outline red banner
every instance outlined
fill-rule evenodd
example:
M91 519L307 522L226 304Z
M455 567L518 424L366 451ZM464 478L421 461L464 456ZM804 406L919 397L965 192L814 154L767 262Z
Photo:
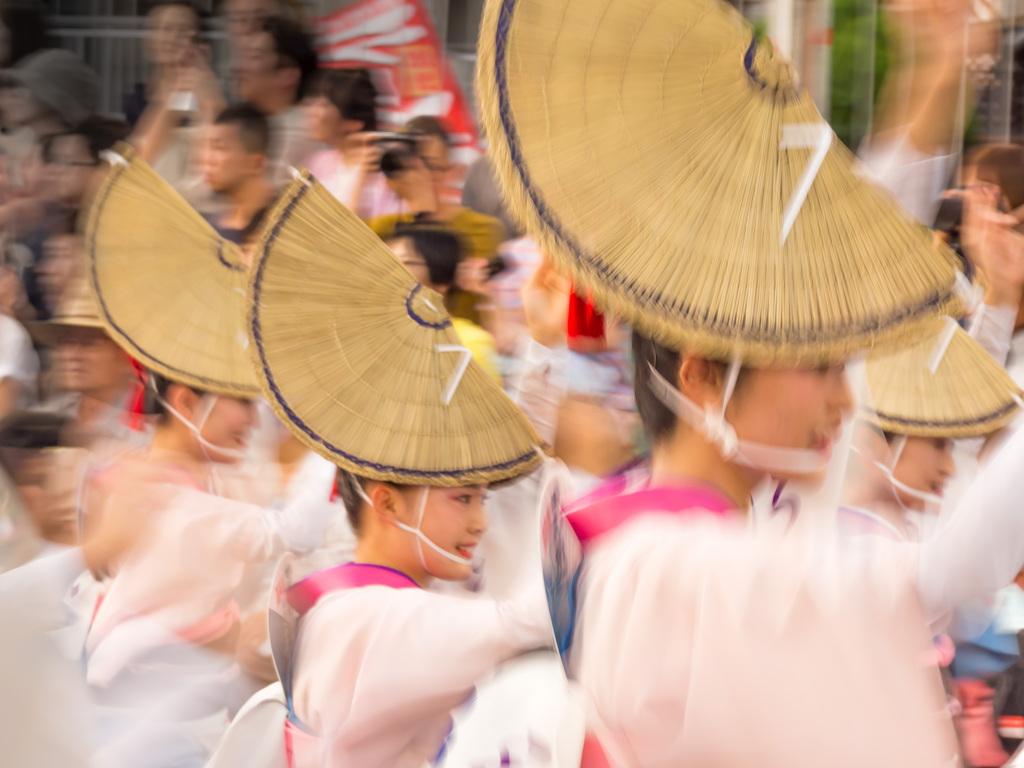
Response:
M456 162L467 163L478 153L478 132L466 99L445 56L443 47L428 12L418 0L364 0L317 20L317 44L321 65L329 67L363 67L370 70L380 94L379 113L381 121L393 128L399 127L415 115L430 115L442 119L452 136L454 147L453 158Z

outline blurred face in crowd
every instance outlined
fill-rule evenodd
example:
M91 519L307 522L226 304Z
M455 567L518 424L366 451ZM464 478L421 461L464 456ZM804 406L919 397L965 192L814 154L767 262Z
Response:
M42 290L45 306L52 311L56 308L67 285L80 267L82 256L80 237L69 233L52 236L45 241L42 258L35 268L39 284Z
M75 481L79 476L74 465L76 459L81 461L82 452L67 448L40 451L18 450L20 456L14 478L19 494L41 537L45 540L71 546L77 543L77 489Z
M14 128L27 125L45 116L48 112L45 106L37 100L27 88L20 86L10 86L0 89L0 112L4 126Z
M429 172L436 192L440 195L446 186L448 175L452 167L449 157L448 147L442 139L434 136L426 136L420 140L418 150L419 155Z
M446 290L442 287L434 286L431 282L427 262L415 249L411 239L404 237L389 241L388 246L402 263L416 279L421 284L442 293Z
M63 389L97 399L107 400L121 391L130 377L130 366L124 354L113 340L100 328L66 326L61 330L58 336L55 354L59 385Z
M239 126L230 124L212 125L209 130L209 141L206 154L204 175L207 183L214 192L230 196L235 191L252 178L262 176L266 166L266 156L261 153L247 151L241 139Z
M361 130L363 124L353 121L345 121L340 111L326 96L318 95L308 101L307 113L309 118L311 134L316 141L332 145L336 145L340 140L349 134Z
M231 0L227 5L226 15L229 34L238 41L261 30L264 21L271 16L278 14L280 5L274 0Z
M947 438L907 437L893 472L893 478L921 493L942 497L947 484L955 475L955 466L953 458L953 441ZM903 492L897 488L896 492L904 506L917 510L925 508L923 501Z
M151 62L162 67L172 67L181 63L193 42L199 29L198 18L189 6L168 4L155 7L147 17L147 26L150 32L148 43L148 54Z
M284 93L292 103L300 81L300 73L297 67L287 65L276 52L273 38L269 33L261 31L247 36L241 43L241 56L239 64L239 93L242 100L247 101L268 112L272 111L272 103Z
M75 134L55 137L50 146L47 162L52 167L55 181L55 191L58 202L71 210L79 207L88 189L98 164L92 155L85 137Z

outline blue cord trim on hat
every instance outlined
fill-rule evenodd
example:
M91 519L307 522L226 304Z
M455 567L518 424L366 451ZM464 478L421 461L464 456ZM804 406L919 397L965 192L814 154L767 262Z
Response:
M507 470L531 462L537 454L535 448L512 460L484 467L474 467L458 470L413 470L364 460L347 452L325 439L312 429L298 416L285 399L267 362L262 335L260 318L262 282L270 250L279 235L282 228L310 187L303 185L284 209L266 240L260 255L254 278L251 329L253 338L259 357L261 367L271 393L292 424L314 441L332 453L360 467L376 471L414 478L444 477L457 478L473 473Z
M763 89L766 85L759 77L754 67L754 58L757 46L756 38L752 38L750 45L744 57L744 66L751 80Z
M868 412L874 414L877 418L909 427L941 428L946 427L952 428L967 427L999 418L1018 408L1017 402L1010 402L997 410L985 415L970 419L934 421L911 419L894 416L881 412L876 409Z
M94 227L88 246L91 276L100 310L110 326L135 352L142 362L147 363L151 361L161 366L167 371L189 378L215 388L236 391L245 388L207 377L197 375L190 371L186 371L166 363L147 351L138 346L135 342L113 319L106 304L101 290L96 267L96 228ZM106 186L93 214L94 220L100 216L110 194L120 175L131 166L117 164L107 172L114 174ZM169 374L167 378L174 378L173 374Z
M223 239L218 242L217 257L218 261L225 266L233 271L244 271L244 266L237 264L232 264L225 259L223 255Z
M420 325L429 328L438 330L446 328L452 325L450 318L445 318L443 321L435 323L427 320L419 316L413 308L413 302L416 296L422 289L422 284L417 284L410 292L406 299L406 308L408 315Z
M694 329L734 338L741 336L764 343L808 344L817 343L840 332L857 335L869 334L913 318L931 314L952 297L952 288L944 294L937 293L913 307L907 307L887 317L866 319L856 327L847 325L820 326L809 330L790 331L783 334L773 330L754 329L731 321L712 316L707 309L699 311L680 303L679 299L669 299L653 288L643 287L614 269L597 254L587 254L577 240L565 230L532 181L522 150L511 107L507 77L507 43L517 0L502 0L495 37L495 76L498 89L499 114L513 164L540 220L579 264L594 273L618 292L628 294L631 303L643 305L692 324ZM746 53L752 66L756 45Z

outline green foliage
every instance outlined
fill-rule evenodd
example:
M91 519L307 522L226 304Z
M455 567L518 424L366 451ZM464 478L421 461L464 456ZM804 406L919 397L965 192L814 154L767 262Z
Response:
M833 57L832 62L830 120L839 138L855 150L868 132L870 115L877 105L879 91L887 70L894 61L894 54L884 10L871 0L835 0L834 13ZM872 34L873 27L875 40L874 51L874 72L871 78Z

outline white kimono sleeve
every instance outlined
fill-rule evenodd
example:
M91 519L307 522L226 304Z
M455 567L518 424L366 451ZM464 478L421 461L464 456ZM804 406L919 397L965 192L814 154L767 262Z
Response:
M0 575L0 626L4 627L5 642L13 643L27 639L39 633L58 629L70 623L75 618L64 602L64 596L71 584L86 568L80 549L72 549L65 552L37 559L27 564Z
M1024 429L1019 428L981 470L946 523L938 529L932 538L919 545L918 588L925 611L930 621L942 616L957 605L969 599L998 590L1011 582L1024 564L1024 514L1020 500L1020 473L1024 465Z

